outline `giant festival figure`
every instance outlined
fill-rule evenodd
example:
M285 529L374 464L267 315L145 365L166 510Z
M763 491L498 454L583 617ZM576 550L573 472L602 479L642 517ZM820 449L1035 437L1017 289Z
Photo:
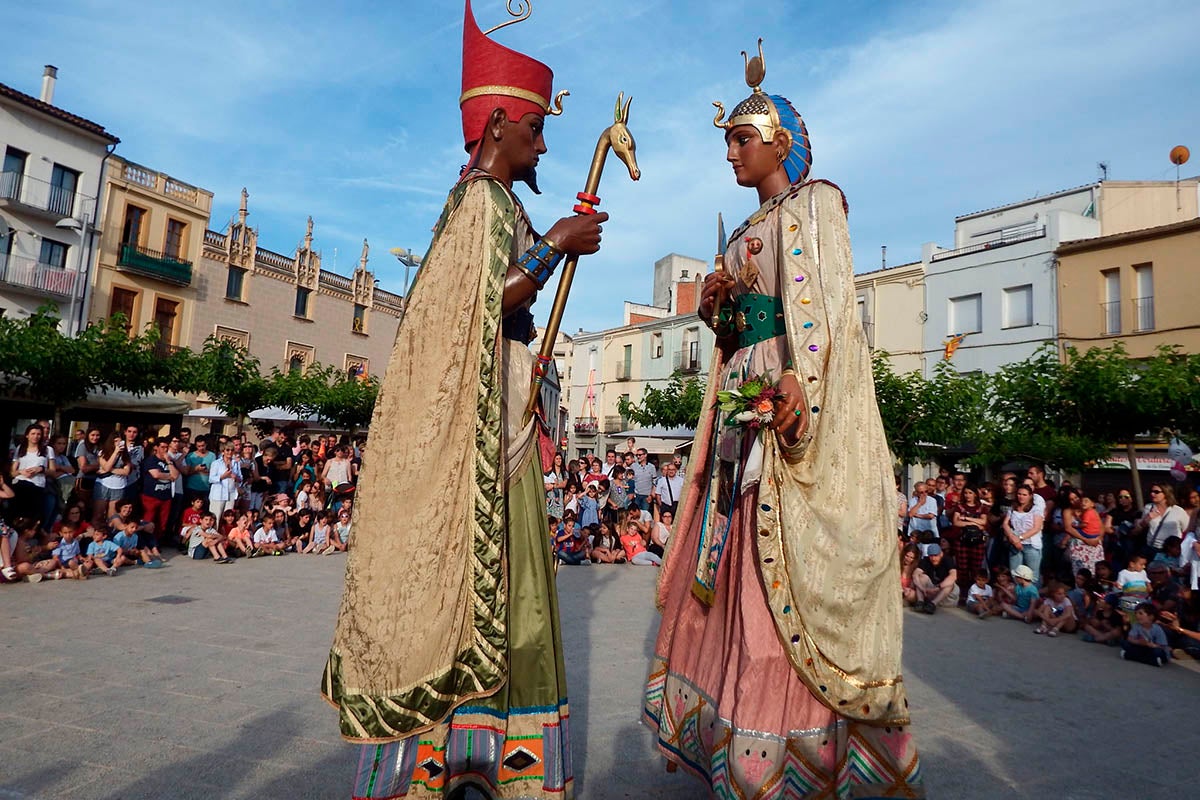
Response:
M411 291L371 424L371 460L360 479L345 589L321 692L339 709L341 733L362 744L354 798L437 798L462 796L470 785L492 798L571 798L573 786L565 678L542 474L537 457L536 423L525 414L534 361L527 347L533 322L528 307L563 258L598 251L604 212L562 218L539 238L511 188L524 180L536 193L537 160L546 152L542 131L547 114L561 113L561 94L552 100L552 72L547 66L495 42L478 29L468 0L465 9L461 109L464 143L470 158L434 229L433 242Z
M657 594L663 615L646 690L644 714L672 771L680 765L707 783L716 797L758 799L924 797L901 674L901 600L894 529L894 475L874 392L869 354L856 306L845 197L832 182L807 179L812 159L806 126L789 101L760 89L766 70L760 40L758 57L746 59L746 79L753 92L726 118L719 102L715 123L725 134L728 158L738 185L756 190L761 206L722 245L722 268L707 277L698 313L717 335L717 346L684 494Z

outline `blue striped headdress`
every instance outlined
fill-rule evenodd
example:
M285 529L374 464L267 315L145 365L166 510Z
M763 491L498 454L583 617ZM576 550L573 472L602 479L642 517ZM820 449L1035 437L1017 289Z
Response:
M805 124L790 102L784 97L777 95L768 95L759 87L765 76L765 62L762 50L762 39L759 39L759 55L751 59L743 50L743 55L746 59L746 82L753 90L750 96L737 104L727 120L723 121L724 105L718 102L712 103L718 110L713 124L727 131L739 125L751 125L757 129L765 143L772 142L777 131L787 133L790 143L789 152L784 161L785 170L790 182L794 184L802 181L808 176L812 161L809 138Z

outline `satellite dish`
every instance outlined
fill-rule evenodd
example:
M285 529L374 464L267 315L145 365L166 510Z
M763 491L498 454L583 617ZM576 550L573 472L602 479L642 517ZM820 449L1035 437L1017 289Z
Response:
M1188 162L1190 155L1189 149L1183 145L1178 145L1171 150L1169 155L1170 161L1178 167Z

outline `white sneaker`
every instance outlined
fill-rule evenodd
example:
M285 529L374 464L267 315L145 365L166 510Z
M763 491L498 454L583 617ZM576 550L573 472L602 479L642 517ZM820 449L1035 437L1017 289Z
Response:
M17 573L15 569L11 567L3 567L0 571L7 580L11 581L15 581L17 578Z
M27 581L30 583L37 583L42 581L44 576L40 573L34 572L27 576Z
M106 574L111 577L117 574L117 567L110 567L106 569Z

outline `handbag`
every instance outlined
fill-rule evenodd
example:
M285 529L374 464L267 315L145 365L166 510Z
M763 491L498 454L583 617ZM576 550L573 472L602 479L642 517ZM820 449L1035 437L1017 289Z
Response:
M961 539L964 545L971 546L977 546L984 543L987 538L986 532L978 526L970 525L962 526L961 530L962 534Z

